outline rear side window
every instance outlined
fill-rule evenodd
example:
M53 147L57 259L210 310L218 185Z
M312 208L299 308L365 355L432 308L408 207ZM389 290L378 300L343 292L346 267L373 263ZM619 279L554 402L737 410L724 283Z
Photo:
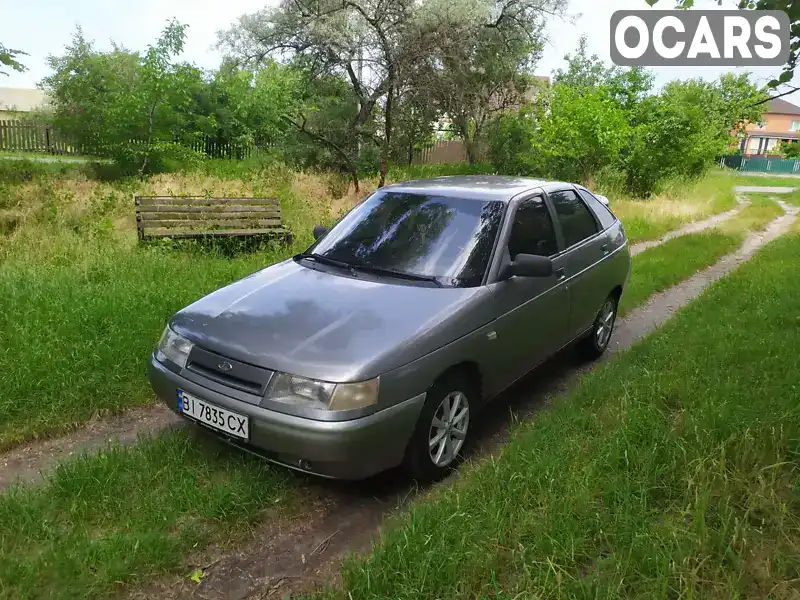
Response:
M550 193L550 197L563 230L566 248L570 247L598 233L598 225L596 219L585 204L574 191L569 190Z
M612 226L616 221L616 219L609 209L602 203L590 192L579 188L578 190L581 196L587 204L593 211L599 220L604 230Z
M516 212L509 242L509 252L512 260L519 254L529 254L548 257L558 253L558 248L554 228L549 212L542 197L535 197L523 201L519 206Z

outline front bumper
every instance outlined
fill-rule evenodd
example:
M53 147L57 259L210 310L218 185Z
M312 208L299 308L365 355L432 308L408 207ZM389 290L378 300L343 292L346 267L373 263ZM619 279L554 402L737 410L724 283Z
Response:
M148 375L155 393L171 409L181 415L177 408L177 394L178 388L219 406L250 417L250 439L246 441L232 438L209 428L212 432L225 441L274 462L312 474L339 479L362 479L396 466L402 462L408 441L412 434L425 399L424 394L364 417L346 421L319 421L276 412L229 397L190 381L167 368L151 356L148 367Z

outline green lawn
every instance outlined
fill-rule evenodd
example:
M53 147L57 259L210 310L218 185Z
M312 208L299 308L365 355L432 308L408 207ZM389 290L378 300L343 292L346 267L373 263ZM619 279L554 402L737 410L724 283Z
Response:
M778 177L766 175L765 176L745 175L736 175L736 185L745 186L758 186L781 187L800 187L800 176L794 177Z
M194 252L157 248L131 248L111 238L91 241L68 235L55 238L52 247L36 249L40 256L30 261L28 252L14 252L0 263L0 350L0 371L3 375L0 397L0 450L30 438L61 433L83 423L97 413L118 412L153 400L145 374L146 360L171 314L211 291L290 255L300 247L246 255L233 259Z
M187 431L164 433L159 438L143 440L135 446L114 449L97 456L77 460L61 466L43 487L15 488L0 497L0 598L97 598L110 596L121 584L182 567L195 549L213 542L223 545L247 535L250 524L260 519L281 517L302 510L303 503L288 484L288 474L257 458L220 448L217 443L196 444Z
M664 290L690 277L699 271L713 264L723 256L732 252L741 244L744 236L735 234L728 235L715 231L709 231L675 238L661 245L647 250L634 257L629 283L620 305L619 311L623 316L633 308L642 304L653 294Z
M800 318L800 280L797 276L800 236L790 236L772 244L734 274L720 282L655 335L584 378L577 388L532 422L521 425L500 455L464 470L455 485L437 488L390 524L369 556L349 561L343 570L343 585L320 595L329 598L683 598L794 598L800 591L800 374Z

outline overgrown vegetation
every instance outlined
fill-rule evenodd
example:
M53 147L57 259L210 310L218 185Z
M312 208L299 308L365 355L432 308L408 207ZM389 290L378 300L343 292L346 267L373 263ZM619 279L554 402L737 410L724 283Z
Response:
M705 177L696 181L672 181L658 194L647 200L636 199L623 196L613 196L612 209L624 224L626 232L631 242L657 239L687 223L704 219L708 217L731 209L736 206L736 197L733 188L738 182L734 174L723 171L712 171Z
M795 391L800 385L800 373L795 364L800 348L800 336L786 334L797 327L791 316L800 299L800 280L795 276L800 237L792 236L775 242L731 276L721 281L657 334L585 378L574 391L532 422L521 426L500 455L463 471L455 485L438 489L390 525L368 558L353 558L343 570L343 586L320 595L327 598L597 597L791 597L797 593L800 535L800 490L796 468L800 421Z
M757 104L764 96L746 75L726 74L713 84L702 80L674 81L657 94L652 91L653 77L647 71L606 66L596 55L589 57L584 37L576 53L566 57L568 69L556 71L552 88L544 88L515 113L504 113L497 117L490 128L490 154L497 171L550 177L570 181L593 182L609 194L628 193L640 197L659 192L672 181L697 179L712 167L715 157L724 152L730 143L731 133L760 118L763 107Z

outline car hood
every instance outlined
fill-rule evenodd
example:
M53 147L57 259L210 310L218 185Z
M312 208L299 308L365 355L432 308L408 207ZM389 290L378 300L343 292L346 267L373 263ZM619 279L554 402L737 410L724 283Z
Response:
M200 299L174 316L171 323L173 329L201 347L238 360L266 368L331 382L359 381L374 377L410 362L482 326L491 319L479 299L489 292L484 288L438 288L381 281L366 277L356 278L306 267L289 260L263 270Z

